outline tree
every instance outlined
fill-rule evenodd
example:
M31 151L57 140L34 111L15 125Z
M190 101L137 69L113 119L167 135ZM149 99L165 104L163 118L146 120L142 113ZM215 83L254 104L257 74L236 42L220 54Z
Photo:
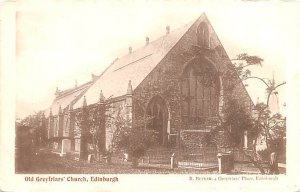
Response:
M124 150L132 159L132 165L134 168L138 166L138 159L144 155L149 148L158 144L158 142L157 137L152 130L149 130L145 129L145 125L147 121L147 120L138 121L133 123L129 120L122 117L120 113L119 113L116 118L115 125L116 128L114 133L113 142L116 149L117 150Z
M245 131L254 132L254 130L252 130L253 126L252 127L253 120L250 113L246 111L246 109L241 106L236 99L230 99L227 104L224 110L224 117L222 122L221 125L222 130L229 134L228 138L232 147L239 147L243 141L243 136Z
M272 116L271 117L271 112L269 109L269 101L272 94L278 94L277 89L282 86L286 84L286 82L283 82L279 84L276 84L275 81L274 76L273 79L262 78L257 76L252 75L250 70L245 67L252 66L262 66L263 59L257 56L249 56L248 54L244 53L243 54L239 54L236 59L233 60L238 61L240 62L238 63L234 63L234 67L241 80L254 79L258 80L263 83L266 87L266 91L267 97L266 104L262 103L257 103L254 109L255 109L257 115L256 116L256 125L260 124L260 126L256 128L259 129L262 134L265 134L267 139L272 138L271 135L270 131L273 130L274 134L277 134L273 127L279 127L283 128L285 126L279 126L279 124L283 125L286 124L282 121L286 120L280 114L276 114ZM264 127L264 129L263 130L260 128ZM281 132L283 131L278 131Z
M111 106L107 103L101 102L93 108L90 109L91 123L90 127L91 139L91 143L95 153L96 158L99 160L100 156L101 153L105 153L105 127L110 125L108 125L110 121L106 121L111 117L107 114L107 112L110 107Z
M21 120L17 123L18 127L28 127L32 130L32 134L35 146L41 146L45 143L47 130L46 129L46 120L44 115L44 111L40 111L36 112L34 113L36 114L30 115Z
M29 169L32 165L32 160L36 157L33 155L37 152L36 149L37 149L45 144L47 131L46 128L45 116L43 111L40 111L28 116L23 119L17 119L15 125L15 131L16 135L15 140L15 164L16 172L25 171Z
M272 135L277 135L277 139L285 137L285 127L285 118L278 114L271 116L268 107L271 94L275 92L278 87L286 83L284 82L278 85L276 85L274 80L269 80L256 76L251 75L251 71L247 67L254 66L262 66L263 59L257 56L250 56L246 53L238 55L234 61L233 66L228 68L225 72L223 78L226 84L225 97L229 98L225 107L223 110L224 114L224 117L220 117L220 125L214 130L212 132L215 141L218 142L217 145L225 145L239 148L240 152L247 156L252 163L259 169L263 175L265 172L257 161L258 158L247 154L241 147L241 138L246 130L255 140L254 146L257 142L257 138L261 135L264 135L266 139L267 147L271 148L270 142L272 139ZM246 80L252 78L257 79L264 83L267 87L266 89L267 93L267 104L257 104L254 109L257 113L256 118L253 118L249 112L245 111L238 102L239 98L232 94L237 85L241 83L241 80Z
M254 147L255 152L257 153L256 148L257 140L259 137L263 139L266 145L266 151L260 153L265 153L267 157L270 152L275 150L276 146L282 145L284 142L286 126L285 125L286 118L282 117L282 114L277 114L271 115L271 111L269 109L269 104L270 98L272 94L278 94L277 89L282 86L286 84L286 82L284 82L277 84L273 76L273 79L269 79L251 75L251 71L245 68L252 65L257 65L262 66L263 59L256 56L250 56L246 54L241 54L234 60L240 61L239 64L235 64L235 67L239 75L242 80L255 79L263 83L266 87L266 92L267 96L266 103L257 103L254 109L256 113L255 124L258 133L255 138Z
M282 116L283 115L276 113L278 114L271 115L271 111L268 108L266 104L262 103L257 103L255 107L256 114L255 121L254 126L255 124L257 131L258 129L258 134L255 138L254 146L256 146L259 137L265 144L266 145L266 149L259 152L260 153L260 158L265 159L267 158L269 153L273 151L277 151L282 150L285 152L285 148L286 126L286 118Z
M80 135L81 140L81 144L80 149L81 147L80 159L87 159L88 154L94 154L99 161L100 155L105 153L105 126L108 126L109 121L107 121L110 117L107 113L110 107L109 103L102 100L95 105L86 106L85 103L81 110L77 111L75 115L75 122L79 129L75 129L75 134Z

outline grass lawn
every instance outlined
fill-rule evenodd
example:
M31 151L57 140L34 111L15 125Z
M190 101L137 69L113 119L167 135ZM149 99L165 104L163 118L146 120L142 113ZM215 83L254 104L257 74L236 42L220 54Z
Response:
M169 174L200 173L213 174L217 173L217 170L186 169L178 168L172 170L167 166L151 165L145 164L141 164L136 168L131 168L131 162L115 163L109 164L98 162L92 163L88 163L84 161L77 161L65 158L60 156L56 154L46 152L42 152L37 155L32 156L27 164L26 169L22 169L16 170L16 173L39 174Z
M92 163L88 163L84 161L77 161L69 159L65 157L60 157L59 155L47 152L48 151L42 151L36 155L31 156L31 157L27 163L26 169L22 168L16 171L16 173L39 174L218 174L218 168L206 169L178 168L172 169L167 165L163 166L157 165L141 164L136 168L131 168L131 162L114 163L110 164L103 163L99 162ZM253 166L252 164L236 163L233 171L231 172L234 174L252 174L259 173L258 169ZM280 169L280 173L285 173L285 169Z

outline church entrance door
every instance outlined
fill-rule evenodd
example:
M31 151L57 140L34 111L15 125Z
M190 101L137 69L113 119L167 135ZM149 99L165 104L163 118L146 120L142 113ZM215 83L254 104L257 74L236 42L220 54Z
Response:
M146 118L148 118L147 126L146 124L147 129L153 130L157 135L159 143L164 146L167 144L167 136L168 116L168 109L166 103L163 98L159 96L154 96L150 101L147 107L146 114Z

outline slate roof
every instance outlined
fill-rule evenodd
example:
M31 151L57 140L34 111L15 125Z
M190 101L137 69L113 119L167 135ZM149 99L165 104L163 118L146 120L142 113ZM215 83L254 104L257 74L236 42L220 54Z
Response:
M88 88L92 85L93 81L90 81L86 83L75 88L70 89L62 91L59 92L53 102L51 106L45 111L45 115L48 116L49 116L51 109L53 115L57 115L59 112L59 107L61 106L62 111L70 106L71 106L86 92Z
M176 44L181 38L185 34L195 21L174 30L171 30L169 34L166 34L158 39L149 43L149 44L142 47L118 59L107 68L99 78L87 91L84 95L86 96L86 100L88 105L93 104L99 102L99 97L101 89L105 98L112 97L114 98L125 95L127 91L128 83L131 79L132 89L134 90L146 77L167 54ZM83 97L81 97L73 106L74 109L81 107L83 102Z

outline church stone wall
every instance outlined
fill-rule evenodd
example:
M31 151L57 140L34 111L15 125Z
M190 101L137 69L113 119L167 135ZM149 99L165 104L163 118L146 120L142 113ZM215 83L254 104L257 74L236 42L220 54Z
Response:
M182 121L181 114L181 103L180 78L185 66L185 64L195 57L202 57L211 62L215 67L219 73L220 80L223 81L225 70L232 65L217 37L210 25L209 24L210 38L210 49L204 49L197 46L197 38L196 34L197 26L203 21L200 19L195 23L168 54L144 80L134 91L133 98L133 121L139 119L144 118L145 111L148 103L152 97L159 95L165 100L168 106L171 118L170 122L171 134L177 134L177 145L178 143L180 129L181 131L187 128ZM190 132L186 134L181 134L180 142L182 145L195 146L197 147L203 138L205 132ZM239 97L241 104L250 109L252 104L252 103L241 81L240 84L234 89L233 94ZM222 93L224 90L224 96L223 100L225 105L228 98L226 98L226 87L221 87ZM227 86L225 82L223 86Z
M238 98L240 103L250 111L253 107L252 102L241 81L237 78L237 82L240 81L235 88L232 93L228 94L227 89L227 84L224 75L227 69L232 65L227 55L213 29L205 18L200 18L187 32L171 50L166 56L154 69L139 85L133 92L132 96L128 94L118 98L113 98L111 102L111 107L107 113L110 117L106 124L105 143L106 150L112 150L112 141L115 128L115 122L118 116L135 121L144 119L147 106L151 99L155 96L161 96L166 103L168 109L170 122L170 135L176 143L176 146L183 146L193 148L200 147L203 143L203 136L209 131L194 131L188 130L186 122L183 123L181 111L182 106L181 85L181 76L188 62L195 58L200 58L210 62L217 71L221 82L220 93L223 97L220 96L220 102L219 111L222 112L222 104L226 105L229 98L228 95L232 95ZM203 21L207 23L209 31L209 39L210 45L208 49L197 46L197 27ZM72 118L71 122L70 137L79 139L79 135L76 135L78 127L71 123L75 121ZM54 125L53 118L49 119L49 139L53 134L53 129ZM75 145L76 141L72 139L72 149L75 150Z

